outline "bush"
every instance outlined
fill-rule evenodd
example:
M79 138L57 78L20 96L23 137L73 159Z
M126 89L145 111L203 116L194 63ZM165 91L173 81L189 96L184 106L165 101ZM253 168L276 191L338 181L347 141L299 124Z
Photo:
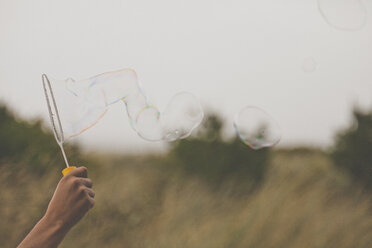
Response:
M353 112L354 119L352 125L338 134L332 154L333 159L335 164L349 173L355 181L360 183L370 190L372 190L372 112L364 113L356 108Z
M225 141L222 136L223 121L216 115L212 114L207 116L202 128L196 137L176 142L171 151L171 153L181 165L182 170L189 174L201 177L208 182L217 185L226 179L239 179L238 182L245 182L252 185L258 185L262 180L268 167L269 149L262 149L255 152L241 142L238 137Z
M27 166L32 172L39 173L44 173L49 168L54 168L57 166L64 167L63 159L59 148L52 133L43 130L41 121L37 120L32 123L27 121L17 119L5 106L0 106L0 164L7 162L11 163L15 166ZM79 152L77 146L66 145L65 149L69 156L72 160L78 156Z

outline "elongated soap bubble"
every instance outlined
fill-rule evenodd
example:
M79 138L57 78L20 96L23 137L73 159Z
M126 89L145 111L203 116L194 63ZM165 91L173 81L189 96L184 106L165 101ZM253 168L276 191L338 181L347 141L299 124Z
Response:
M281 137L281 131L279 126L273 118L267 113L263 110L259 108L252 106L247 106L240 110L236 115L234 121L234 127L237 134L242 141L244 143L253 149L256 150L266 147L270 147L276 145L280 141Z
M119 102L124 103L125 109L132 128L143 138L150 141L158 141L163 140L170 141L185 138L200 124L203 118L203 111L197 98L190 93L179 93L174 96L162 112L149 102L143 90L139 85L136 72L131 69L124 69L122 70L104 73L81 81L76 81L70 78L65 80L57 80L43 76L44 86L47 81L54 94L56 108L59 114L59 121L57 115L50 112L54 132L59 143L63 143L66 140L80 134L96 124L107 112L110 105L115 104Z
M362 29L365 26L367 18L367 11L364 5L361 0L318 0L318 8L320 13L325 21L331 26L337 29L347 31L354 31Z
M46 92L50 97L53 92L53 98L49 97L55 104L54 112L50 113L53 129L58 143L62 143L70 138L78 135L95 125L106 113L108 109L107 106L106 98L103 92L95 89L89 91L85 81L77 84L73 79L57 80L46 77L42 77L49 82L50 88Z

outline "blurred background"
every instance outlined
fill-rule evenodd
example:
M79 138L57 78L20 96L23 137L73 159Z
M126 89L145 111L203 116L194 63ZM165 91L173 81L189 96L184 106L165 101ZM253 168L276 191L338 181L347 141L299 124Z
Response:
M131 129L123 105L113 105L106 116L95 126L66 144L66 152L72 164L87 166L96 192L96 206L69 234L60 247L367 247L372 247L372 210L371 206L372 174L372 48L372 1L341 0L342 8L334 0L190 1L170 0L150 1L69 1L8 1L0 0L0 221L0 247L15 247L44 213L64 167L63 158L51 132L41 79L43 73L59 79L70 77L79 80L105 72L130 67L137 71L141 84L153 102L162 110L174 94L180 91L189 91L199 97L206 112L203 124L187 139L170 143L144 141ZM232 124L234 115L246 105L258 106L268 112L280 125L283 139L277 146L253 151L236 137ZM338 16L344 16L340 24Z

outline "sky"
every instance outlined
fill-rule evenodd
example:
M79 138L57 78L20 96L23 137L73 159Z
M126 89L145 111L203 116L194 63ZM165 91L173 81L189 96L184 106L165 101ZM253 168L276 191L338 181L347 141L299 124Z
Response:
M43 0L24 1L16 0L10 1L0 0L0 100L4 102L21 117L31 119L40 117L48 121L48 115L40 77L44 73L54 78L63 79L70 77L79 80L105 72L125 68L135 68L142 85L151 99L160 109L164 108L173 95L181 91L191 92L199 98L205 109L212 109L225 118L227 132L233 133L232 118L243 107L249 105L257 106L269 113L281 127L283 137L279 146L308 145L325 147L331 145L336 131L349 126L353 105L358 104L364 108L372 107L372 2L353 0L341 0L358 8L345 8L357 11L348 16L344 9L332 8L332 17L342 15L343 24L360 19L358 9L361 5L367 21L362 29L350 31L340 30L329 24L321 14L317 0L262 0L258 1L236 0L160 0L156 1L144 0L129 1L67 0L63 1ZM167 144L142 140L130 127L123 105L111 105L107 115L95 126L73 140L82 143L86 149L123 152L137 152L163 149ZM323 2L338 3L333 0L318 0Z

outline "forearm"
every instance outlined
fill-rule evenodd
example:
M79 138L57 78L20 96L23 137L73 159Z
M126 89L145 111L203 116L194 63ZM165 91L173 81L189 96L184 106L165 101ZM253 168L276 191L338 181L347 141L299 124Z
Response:
M32 230L21 243L17 248L41 248L39 247L48 248L56 248L61 242L67 233L69 228L64 227L61 223L57 223L52 221L44 216L35 226Z
M56 248L62 241L70 229L93 207L95 194L92 188L92 181L87 176L87 169L84 167L80 167L75 169L61 179L57 186L56 190L48 206L48 208L44 216L35 226L17 248Z

